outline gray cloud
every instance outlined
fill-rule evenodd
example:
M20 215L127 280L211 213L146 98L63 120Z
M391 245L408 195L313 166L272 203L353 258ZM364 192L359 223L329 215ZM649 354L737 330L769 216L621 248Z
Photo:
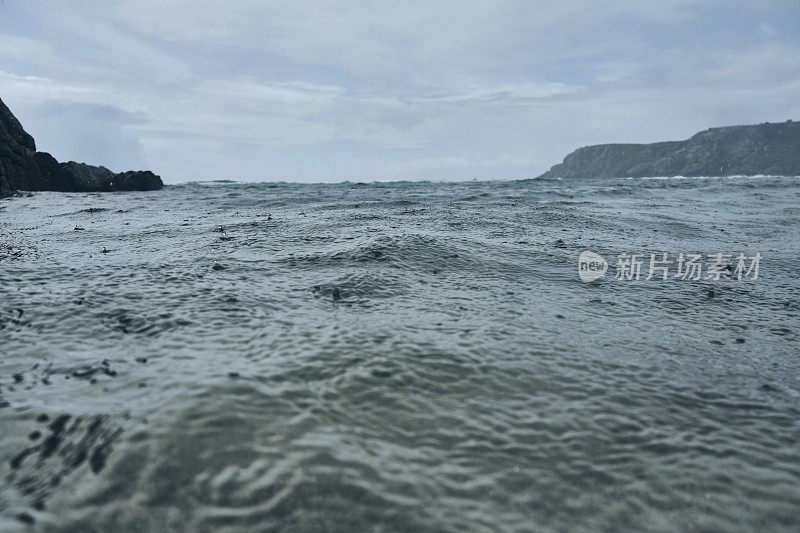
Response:
M144 1L121 4L82 2L0 4L0 94L42 145L60 158L102 162L117 169L150 167L170 181L217 178L306 180L528 177L537 175L578 146L598 142L682 138L708 126L800 117L800 40L795 31L800 19L791 4L672 0L655 3L622 0L600 3L589 0L407 3L344 1L335 3L238 1L222 3Z

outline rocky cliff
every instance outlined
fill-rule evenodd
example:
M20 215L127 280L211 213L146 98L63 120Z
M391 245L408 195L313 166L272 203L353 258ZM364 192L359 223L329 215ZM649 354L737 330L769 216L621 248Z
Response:
M787 121L783 123L765 123L757 125L735 126L708 129L696 134L687 140L644 144L608 144L583 147L566 156L563 162L554 166L539 178L607 178L661 176L718 176L741 175L771 175L800 176L800 122Z
M14 190L80 192L136 190L155 190L164 187L161 178L149 171L131 171L120 173L115 173L103 167L97 167L76 162L60 163L46 152L37 152L35 142L0 98L0 197L11 195Z

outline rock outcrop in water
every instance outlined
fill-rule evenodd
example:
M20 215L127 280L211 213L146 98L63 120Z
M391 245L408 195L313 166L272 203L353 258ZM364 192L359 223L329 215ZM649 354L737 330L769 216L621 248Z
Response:
M33 137L27 133L17 119L0 98L0 197L11 195L15 190L36 191L86 192L103 191L156 190L164 187L161 178L149 171L130 171L116 174L104 167L98 167L76 162L60 163L47 152L37 152Z
M709 129L696 134L687 140L663 142L648 144L606 144L583 147L566 156L562 163L555 165L539 178L584 178L588 177L607 178L661 176L719 176L742 175L771 175L794 176L800 175L800 122L787 121L783 123L765 123L757 125L734 126Z

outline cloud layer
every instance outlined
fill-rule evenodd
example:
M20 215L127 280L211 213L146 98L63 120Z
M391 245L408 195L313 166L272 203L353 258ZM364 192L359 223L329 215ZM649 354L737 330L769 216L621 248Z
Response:
M707 126L800 119L800 16L790 1L763 2L668 0L650 4L633 0L596 1L390 2L268 2L247 0L219 3L144 0L119 5L82 1L51 3L35 1L0 3L0 94L40 144L59 159L103 163L115 170L150 167L171 182L200 179L332 181L340 180L520 178L536 176L578 146L602 142L643 142L683 138Z

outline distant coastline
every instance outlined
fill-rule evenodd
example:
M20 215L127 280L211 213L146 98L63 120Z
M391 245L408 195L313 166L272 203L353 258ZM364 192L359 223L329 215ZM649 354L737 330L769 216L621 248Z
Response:
M698 133L685 141L671 141L648 144L605 144L582 147L566 156L564 160L539 177L545 179L614 178L663 176L681 176L690 177L711 176L760 175L793 176L800 175L800 123L791 120L781 123L768 123L712 128Z
M768 176L800 176L800 122L788 120L781 123L768 123L711 128L698 133L684 141L669 141L646 144L605 144L586 146L576 150L535 179L633 178L681 176L685 177ZM104 167L73 162L59 163L49 153L37 151L33 137L25 131L18 120L0 98L0 197L10 196L16 191L103 192L113 191L156 190L164 187L161 177L147 170L116 173ZM233 183L233 180L212 180L217 183Z

